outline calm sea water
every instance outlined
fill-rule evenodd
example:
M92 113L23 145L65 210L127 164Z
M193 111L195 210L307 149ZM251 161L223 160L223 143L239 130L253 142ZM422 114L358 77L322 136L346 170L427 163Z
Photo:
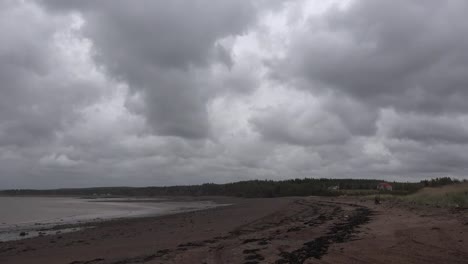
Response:
M177 202L165 200L120 199L113 198L103 199L58 198L38 197L0 197L0 241L30 237L38 234L41 229L45 235L47 229L57 225L96 221L118 218L147 216L156 215L161 215L186 211L205 209L218 206L219 205L209 201L183 202ZM76 231L76 229L64 229L63 232ZM25 232L29 235L23 236L18 236L21 232Z

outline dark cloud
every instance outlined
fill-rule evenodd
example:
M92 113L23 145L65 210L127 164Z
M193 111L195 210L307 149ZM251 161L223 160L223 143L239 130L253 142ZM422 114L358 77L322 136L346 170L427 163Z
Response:
M307 108L296 108L292 105L266 109L262 113L252 119L251 122L255 129L265 138L274 142L291 144L301 146L330 144L342 144L351 137L350 133L339 117L333 115L322 111L311 106Z
M375 107L393 107L403 110L437 113L446 112L464 112L468 110L464 102L468 96L468 81L465 74L468 66L468 57L466 51L468 44L468 29L464 22L468 7L466 1L451 1L447 2L433 1L395 1L381 2L369 0L354 1L347 9L332 9L321 16L308 21L306 31L294 36L293 43L286 58L275 63L274 75L289 81L293 79L306 80L310 83L305 85L305 89L330 89L346 94Z
M468 158L467 152L468 146L457 144L459 145L439 143L431 144L429 147L426 143L409 140L392 140L387 143L388 148L397 160L398 166L392 167L393 173L397 172L404 175L411 175L407 178L416 177L424 177L424 174L429 175L454 175L465 178L468 170L467 162Z
M52 8L78 10L83 16L86 22L83 28L83 35L92 40L96 51L96 60L103 65L113 77L128 83L133 91L142 95L147 120L158 134L188 138L204 138L209 136L210 128L206 112L206 105L210 95L206 84L203 79L210 79L209 72L203 72L196 68L209 67L216 59L232 67L229 52L215 42L225 37L242 34L255 19L257 10L252 2L227 0L210 2L204 0L190 1L175 0L170 3L155 1L145 1L138 4L126 1L43 1Z
M320 97L311 98L307 94L299 93L278 106L269 107L262 110L250 120L254 128L266 139L274 142L291 144L300 146L344 144L350 139L355 136L373 136L376 132L376 124L379 114L376 110L349 97L331 95Z
M417 115L413 114L398 114L392 111L387 111L382 117L380 126L382 127L383 132L387 137L392 138L429 143L462 144L468 144L468 128L467 117L453 116L448 115L444 116Z
M350 171L359 172L358 163L371 171L395 175L434 175L448 174L465 175L465 156L461 150L467 147L468 132L466 126L468 91L468 79L464 73L468 68L468 57L466 53L468 30L463 21L468 9L466 1L441 2L437 1L397 1L383 2L367 0L352 1L348 7L342 8L334 7L321 14L309 17L302 29L291 33L291 43L287 46L286 55L267 61L272 79L286 85L309 91L318 96L332 94L343 100L332 100L330 104L324 104L324 111L338 114L344 125L354 136L367 136L366 141L379 140L382 148L377 151L386 165L381 165L371 157L353 159L348 157L342 164L344 169L349 161ZM281 129L290 130L298 119L294 118L282 121ZM330 160L339 161L337 154L328 149L324 153L331 154ZM359 148L352 148L359 158ZM405 148L406 144L419 147ZM346 101L352 102L354 107L349 106ZM333 128L330 133L339 131Z
M55 131L61 129L65 123L75 118L73 108L81 106L92 101L100 95L101 91L93 82L86 79L75 79L72 75L73 70L62 65L67 59L58 45L59 39L63 38L66 30L63 26L70 23L70 18L65 16L57 16L50 18L37 6L31 3L25 3L19 4L12 1L5 1L0 12L0 33L2 37L2 46L0 50L0 145L15 145L22 146L49 139L54 135ZM78 54L83 51L76 51Z
M335 1L235 1L231 0L213 1L142 1L40 0L20 1L0 0L0 168L0 188L129 185L139 186L227 182L252 179L279 179L300 177L383 178L394 180L417 180L430 177L451 176L466 178L468 170L468 79L466 75L468 68L468 27L464 22L468 7L466 1L387 1L357 0L342 4Z

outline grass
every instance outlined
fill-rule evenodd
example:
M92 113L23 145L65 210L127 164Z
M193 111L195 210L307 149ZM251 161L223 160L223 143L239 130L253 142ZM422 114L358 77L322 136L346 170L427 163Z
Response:
M360 189L356 189L358 190L341 190L335 191L341 195L354 196L361 196L377 194L379 193L378 190Z
M373 200L377 193L381 201L400 201L420 205L449 208L454 208L459 207L464 208L468 208L468 183L461 183L459 184L454 184L441 187L426 187L413 194L402 195L401 193L387 192L365 193L364 191L362 197L367 200Z
M468 183L461 184L455 184L436 188L432 188L426 187L417 192L413 194L402 197L400 199L417 204L434 206L443 207L468 207Z
M388 194L392 196L402 195L406 195L409 193L406 191L380 191L375 189L371 190L367 189L357 189L353 190L341 190L335 191L341 195L354 196L370 196L379 194L380 195L386 195Z

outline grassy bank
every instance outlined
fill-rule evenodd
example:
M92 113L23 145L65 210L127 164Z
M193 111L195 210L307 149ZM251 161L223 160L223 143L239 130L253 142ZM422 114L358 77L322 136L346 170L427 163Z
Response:
M413 194L399 198L405 201L412 202L417 204L444 207L468 207L468 183L464 183L462 184L455 184L436 188L432 188L428 187L421 190Z
M406 195L401 195L390 193L380 193L379 196L381 200L394 201L400 201L420 205L424 205L438 207L453 208L457 207L468 208L468 183L461 183L459 184L454 184L441 187L426 187L422 189L415 193ZM367 195L365 199L374 199L375 195Z

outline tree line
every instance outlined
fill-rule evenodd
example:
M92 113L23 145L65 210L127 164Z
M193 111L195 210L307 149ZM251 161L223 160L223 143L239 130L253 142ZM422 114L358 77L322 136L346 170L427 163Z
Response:
M69 195L78 196L143 196L147 197L162 196L225 196L248 197L271 197L294 196L308 196L312 195L325 196L333 196L342 194L337 190L375 190L381 180L363 179L329 179L321 178L319 179L309 178L303 179L295 179L278 181L268 180L253 180L222 184L207 183L200 185L177 186L155 187L109 187L87 188L40 190L22 189L1 191L0 194L5 195L48 195L65 196ZM404 194L414 192L425 186L433 186L428 184L441 184L449 181L445 178L434 180L424 181L418 183L400 182L395 182L391 183L395 192Z

